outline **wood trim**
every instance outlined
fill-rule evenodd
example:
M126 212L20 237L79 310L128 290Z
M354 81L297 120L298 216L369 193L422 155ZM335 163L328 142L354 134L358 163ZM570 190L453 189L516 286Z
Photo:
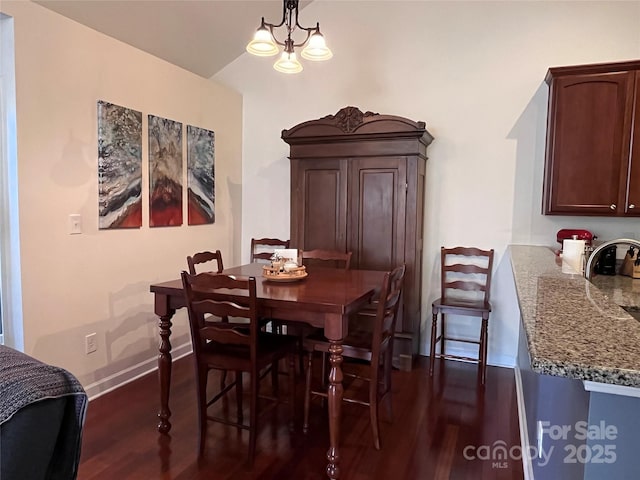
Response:
M640 60L632 60L620 62L590 64L569 66L553 67L549 68L545 78L545 83L550 84L555 77L567 75L584 75L610 73L633 70L640 70Z

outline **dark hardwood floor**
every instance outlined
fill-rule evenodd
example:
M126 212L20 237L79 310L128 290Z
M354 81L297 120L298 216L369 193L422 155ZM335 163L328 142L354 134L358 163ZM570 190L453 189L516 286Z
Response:
M282 403L261 418L256 458L252 470L246 464L248 432L215 423L209 424L205 456L197 458L197 432L195 388L191 356L174 361L170 404L172 428L168 436L157 433L158 385L156 374L150 374L90 402L84 430L79 480L109 479L172 479L245 480L294 479L325 480L325 456L328 444L326 410L318 399L312 404L310 432L306 437L301 431L303 381L299 384L297 409L298 431L291 434L287 427L288 406ZM343 404L341 455L341 478L345 480L382 479L401 480L462 479L523 479L522 461L509 459L505 461L469 459L481 445L491 447L501 442L508 448L520 445L514 375L511 369L488 367L486 387L478 387L476 365L449 361L437 367L433 379L428 376L428 360L422 356L412 372L393 371L393 422L387 424L385 410L381 407L381 430L382 448L379 452L373 447L367 406ZM231 398L219 408L235 415L235 401ZM268 375L262 383L262 392L270 391ZM217 378L209 383L217 385ZM355 384L352 389L362 388Z

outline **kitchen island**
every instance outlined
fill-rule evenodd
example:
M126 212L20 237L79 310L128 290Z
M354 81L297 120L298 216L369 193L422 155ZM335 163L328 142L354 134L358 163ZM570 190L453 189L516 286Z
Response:
M588 479L612 479L633 478L640 467L640 458L635 451L640 439L640 322L621 307L639 307L640 296L633 289L640 289L640 281L626 278L595 277L591 283L578 273L563 273L562 262L548 246L509 246L509 251L521 318L517 368L525 420L521 422L524 447L529 451L529 472L537 478Z
M640 281L618 276L596 276L591 283L581 275L563 273L561 261L549 247L510 246L511 259L523 326L526 333L532 370L539 373L627 386L640 387L640 322L619 306L640 307ZM634 293L632 283L638 291Z

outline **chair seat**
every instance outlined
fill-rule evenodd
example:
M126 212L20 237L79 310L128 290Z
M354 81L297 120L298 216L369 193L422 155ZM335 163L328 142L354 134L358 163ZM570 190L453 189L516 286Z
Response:
M378 300L372 300L369 304L365 306L357 312L357 316L375 317L375 316L377 312L378 304Z
M224 323L228 323L232 325L236 325L240 327L250 325L247 319L240 317L233 317L222 319L214 316L205 317L205 323L210 324L216 324L220 322ZM264 329L272 319L267 318L260 318L259 321L260 328Z
M492 308L490 302L481 300L469 300L458 298L440 298L432 303L433 312L443 312L471 316L481 316L486 319Z
M366 360L371 360L371 349L373 338L373 334L371 330L357 329L348 333L348 335L343 341L343 356L348 357ZM330 342L324 335L324 329L318 329L311 334L305 337L304 342L304 348L308 351L329 352Z
M249 371L251 363L248 353L248 346L219 344L214 342L209 342L202 350L201 361L212 368ZM293 336L287 335L273 334L261 332L258 336L257 353L256 361L259 369L265 366L270 365L279 358L281 358L289 352L296 350L298 338Z

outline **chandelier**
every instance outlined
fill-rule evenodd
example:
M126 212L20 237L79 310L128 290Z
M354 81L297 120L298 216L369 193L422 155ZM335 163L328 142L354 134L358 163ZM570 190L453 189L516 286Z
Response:
M303 58L313 61L321 61L330 59L333 55L331 51L326 45L324 37L320 32L319 23L314 27L304 27L299 24L298 17L298 0L283 0L283 9L282 18L279 24L266 23L263 16L260 26L256 32L253 39L246 47L247 52L257 56L273 56L279 52L277 45L284 47L280 59L274 63L274 69L283 73L299 73L304 69L296 57L295 48L305 46L301 53ZM283 26L286 28L286 38L282 42L276 38L274 30ZM297 29L306 32L306 37L298 43L293 40L292 36Z

